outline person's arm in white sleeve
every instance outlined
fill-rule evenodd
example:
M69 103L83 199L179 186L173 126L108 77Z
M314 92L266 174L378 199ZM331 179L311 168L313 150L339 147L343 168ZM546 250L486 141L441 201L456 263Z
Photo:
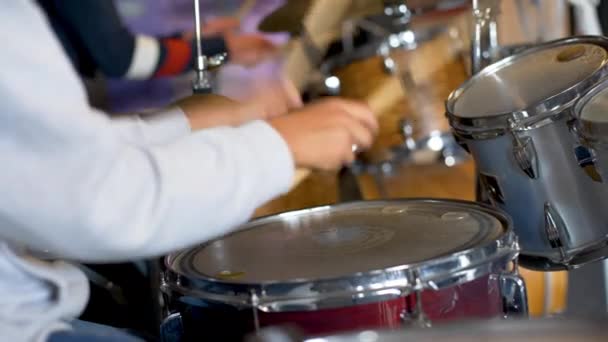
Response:
M81 261L115 261L163 254L178 248L184 248L227 232L236 225L246 220L257 206L288 189L293 175L293 161L287 146L278 133L265 123L255 122L236 128L216 128L187 135L167 143L142 146L127 139L111 120L89 108L83 89L38 12L27 2L13 2L0 15L0 30L5 48L0 59L5 70L0 78L0 117L3 123L0 127L0 222L0 237L27 245L32 248L48 250L51 254ZM15 8L27 16L15 16Z
M121 132L123 137L130 142L138 144L147 145L162 144L174 141L189 134L191 130L187 117L179 107L175 106L145 114L124 115L112 118L112 125Z

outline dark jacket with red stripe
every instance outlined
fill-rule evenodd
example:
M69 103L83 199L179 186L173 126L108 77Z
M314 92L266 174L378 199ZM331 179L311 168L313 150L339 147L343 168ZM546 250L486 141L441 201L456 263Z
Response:
M139 79L176 75L191 69L195 58L194 42L186 41L182 39L169 37L160 39L141 35L133 35L123 24L112 0L38 0L69 57L80 74L87 77L92 77L98 72L109 77ZM224 39L220 37L203 39L203 52L209 56L227 51Z

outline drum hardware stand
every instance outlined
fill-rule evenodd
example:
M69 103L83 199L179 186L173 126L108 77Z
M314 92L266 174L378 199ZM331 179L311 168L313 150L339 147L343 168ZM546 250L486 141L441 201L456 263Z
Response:
M416 141L414 137L414 129L411 121L406 119L402 119L399 124L400 131L405 142L394 148L397 155L403 159L409 161L413 158L413 153L420 150L429 150L428 143L431 139L439 141L439 150L432 149L433 152L440 152L438 159L445 165L449 167L453 166L464 159L465 151L458 151L460 149L452 138L442 134L434 135L422 141ZM409 67L400 68L391 56L391 52L395 49L404 48L407 50L416 48L416 42L408 41L402 38L398 38L398 46L393 46L394 42L386 41L378 48L378 54L382 57L383 69L389 74L398 77L402 90L406 93L411 94L415 104L410 104L410 108L415 108L417 100L423 96L415 91L408 91L416 88L415 80ZM407 16L408 21L411 16Z
M531 179L537 179L539 174L538 165L538 160L531 137L519 137L516 131L516 123L511 119L507 119L510 127L509 131L512 136L514 145L513 148L513 155L521 170Z
M193 94L208 94L213 91L212 78L211 72L215 69L219 68L225 61L228 55L224 53L209 57L203 54L202 45L200 6L199 0L193 0L196 48L197 54L194 67L195 75L192 85ZM183 324L180 312L171 313L167 308L166 316L162 321L160 327L160 337L162 342L177 342L182 340L183 334ZM166 285L165 279L162 271L160 271L161 288Z
M225 61L227 57L227 53L224 53L209 57L203 54L202 49L201 21L199 0L194 0L194 14L196 42L196 51L197 55L194 68L195 74L195 78L192 85L193 92L196 94L207 94L213 91L211 70L212 70L220 67Z
M497 17L500 13L500 0L473 0L473 15L475 24L472 42L472 74L475 75L482 69L488 65L496 61L499 57L497 21Z
M497 17L500 14L499 7L500 0L472 0L473 4L474 30L472 39L471 56L471 74L475 75L482 69L493 62L498 58L497 54L499 53L498 42ZM477 173L475 188L476 200L483 203L490 203L488 196L483 188L483 184L481 184L479 175Z

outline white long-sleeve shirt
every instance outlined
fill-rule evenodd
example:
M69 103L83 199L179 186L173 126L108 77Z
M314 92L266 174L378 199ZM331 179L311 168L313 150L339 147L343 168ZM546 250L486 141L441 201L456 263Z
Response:
M33 0L4 1L0 13L0 39L3 47L0 52L0 234L0 339L8 341L44 340L49 332L80 313L87 301L88 291L86 278L76 268L65 262L48 263L29 256L25 250L45 251L61 259L88 262L107 262L162 255L221 235L248 218L256 207L288 189L293 176L293 160L286 144L277 132L264 122L254 122L238 128L222 127L191 133L186 119L177 108L148 119L133 118L116 121L88 107L85 91Z

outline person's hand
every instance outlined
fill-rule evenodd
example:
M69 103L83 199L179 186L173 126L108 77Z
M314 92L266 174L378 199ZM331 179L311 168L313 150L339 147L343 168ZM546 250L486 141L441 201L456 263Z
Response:
M179 100L175 103L185 114L193 131L208 128L222 126L238 126L252 120L265 118L266 114L262 112L258 106L239 102L220 95L210 94L202 94L200 95L195 95Z
M279 51L278 47L260 34L250 34L226 33L224 36L230 59L233 63L245 66L253 66L273 57L277 55Z
M326 99L304 107L287 115L274 118L268 121L283 137L290 149L297 166L325 170L335 169L353 162L355 158L354 145L361 149L370 148L378 129L378 124L375 116L368 106L359 102L333 98L335 99Z

